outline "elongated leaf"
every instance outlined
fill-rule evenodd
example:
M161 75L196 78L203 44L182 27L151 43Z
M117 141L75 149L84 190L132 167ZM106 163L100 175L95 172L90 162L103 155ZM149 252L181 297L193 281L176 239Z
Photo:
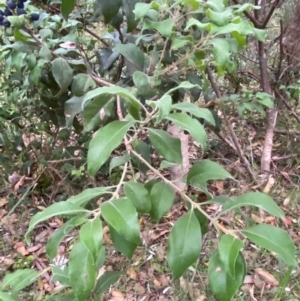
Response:
M158 222L161 218L171 207L174 201L175 195L175 194L172 188L167 184L162 182L157 182L152 188L150 193L151 203L152 205L150 213L151 218L155 221Z
M66 101L64 105L65 107L66 126L68 128L72 126L74 118L76 115L82 112L82 107L83 97L81 96L82 97L73 96L73 97Z
M114 86L112 87L103 87L90 91L85 95L83 103L83 107L85 107L86 103L90 100L94 98L103 94L116 95L118 95L122 97L128 101L132 106L138 109L142 106L139 100L128 90L124 88L118 86Z
M31 221L30 219L29 227L25 235L25 240L29 245L29 237L30 233L34 228L37 224L50 218L54 216L65 215L74 215L82 213L86 213L88 214L91 212L75 205L69 202L59 202L50 206L43 211L38 213L32 217Z
M39 274L39 272L33 269L21 269L11 273L7 273L4 278L0 287L2 291L3 289L4 291L7 287L11 287L12 292L18 292L31 284L35 281Z
M112 187L106 186L108 187L102 187L90 188L86 189L77 195L71 197L66 201L80 207L86 206L89 202L95 198L110 192L111 188Z
M272 252L277 253L280 258L289 266L297 266L297 263L295 259L295 246L292 240L288 234L283 229L269 225L265 224L259 224L261 225L256 225L245 229L239 230L244 234L252 241L256 244Z
M231 235L223 235L221 238L218 248L219 252L219 257L223 264L225 268L227 273L233 278L235 278L235 272L236 262L240 252L243 246L243 242L240 240L236 238Z
M257 192L249 192L237 197L236 197L231 200L226 201L222 208L222 212L227 212L227 211L246 206L254 206L264 210L270 214L279 218L284 219L284 213L279 207L273 200L271 197L263 193Z
M122 0L122 9L124 12L126 16L127 24L127 32L132 32L136 27L139 21L135 16L134 11L133 13L136 4L140 2L140 0Z
M73 78L73 71L72 69L67 62L67 61L62 58L56 58L52 63L52 73L55 79L60 88L60 92L57 96L61 94L66 91L72 82Z
M242 284L244 280L246 272L246 266L244 258L240 251L236 261L235 268L235 278L233 278L227 273L224 265L220 258L218 250L211 257L209 261L208 273L209 283L214 293L219 299L221 301L232 301L232 299L235 295Z
M106 257L106 251L104 246L102 244L102 248L101 246L99 253L97 255L97 259L95 261L96 267L98 270L104 265Z
M117 251L118 251L124 255L124 256L130 260L132 257L138 245L135 243L131 242L127 240L111 226L109 226L110 234L112 241Z
M61 10L62 14L65 19L68 19L69 14L71 13L74 8L76 4L76 0L62 0L61 6Z
M80 96L82 96L89 91L96 88L96 84L90 76L86 74L82 73L80 73L75 76L72 83L71 90L74 96L82 97Z
M187 177L187 181L189 185L200 188L202 191L209 194L208 190L207 189L207 181L212 180L219 180L228 178L233 179L233 177L224 169L218 164L209 160L202 160L194 165L190 170Z
M173 137L166 132L162 130L152 129L148 128L149 136L149 137L155 148L158 153L162 156L168 161L179 164L183 163L182 162L181 144L180 139L176 138Z
M91 141L89 146L87 158L88 164L88 171L90 176L94 176L100 168L108 159L111 153L114 149L120 145L128 130L135 123L132 121L113 121L104 127L98 130Z
M122 0L114 0L110 1L102 0L98 0L98 4L100 5L101 10L104 17L105 23L107 23L111 21L115 16L118 12L122 4Z
M130 181L125 183L124 188L125 193L128 199L132 202L136 209L138 213L145 213L150 211L151 207L151 203L150 196L147 189L141 184L133 181Z
M131 43L125 44L120 43L115 45L116 50L117 50L133 65L135 70L139 71L143 71L145 62L144 54L140 49L139 47L134 44Z
M76 227L87 221L87 215L83 215L85 216L78 216L74 217L69 220L54 232L49 239L46 246L46 252L50 259L53 260L56 256L59 245L65 236Z
M97 269L92 255L90 252L82 242L78 242L74 245L70 254L69 265L68 264L69 270L69 276L72 288L78 300L79 301L86 301L90 295L91 292L95 285L96 278L97 274Z
M102 215L106 222L110 225L122 236L127 240L131 242L136 244L140 244L141 240L140 239L140 231L139 226L136 209L135 208L129 199L125 198L120 198L105 202L101 204L101 211Z
M205 149L207 137L205 129L199 121L185 114L179 113L174 113L167 116L166 119L171 121L181 129L189 132L193 139L201 145L202 149Z
M174 279L180 278L183 274L197 259L199 257L202 246L202 238L200 226L199 222L194 214L193 209L179 218L176 222L169 236L168 241L168 250L167 257L172 273Z
M102 224L99 218L94 218L82 226L79 233L80 241L85 245L92 255L94 259L95 263L96 261L99 253L102 246L103 234L102 228Z
M53 272L52 282L56 282L57 281L61 283L59 284L66 286L66 287L70 287L71 285L69 276L69 272L68 267L64 266L57 266L59 265L52 267L52 274Z
M121 272L117 271L106 271L98 280L95 289L95 293L100 295L110 288L110 286L117 282L120 277L122 274Z
M16 296L11 295L13 294L5 293L0 291L0 301L18 301L22 300L20 299Z
M111 171L115 168L125 164L126 163L130 160L130 155L127 153L122 156L115 157L110 161L109 172L111 175Z
M205 120L212 125L215 126L215 120L210 110L206 108L200 108L196 105L192 103L186 102L180 102L182 103L177 103L172 105L172 109L174 110L174 109L189 113L195 116L196 117L201 118Z
M172 99L170 95L163 95L159 100L155 101L148 101L147 103L151 104L149 105L154 105L158 107L159 109L159 114L156 121L156 125L160 123L170 112L172 105Z

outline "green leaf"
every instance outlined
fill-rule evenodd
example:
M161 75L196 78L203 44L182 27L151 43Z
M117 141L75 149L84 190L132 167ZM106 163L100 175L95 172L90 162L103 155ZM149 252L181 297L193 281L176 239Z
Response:
M227 273L234 279L235 278L235 274L236 262L238 258L240 251L243 247L243 242L240 240L232 236L232 235L227 234L222 236L218 247L219 253L219 257L223 264L225 268Z
M21 301L21 299L20 299L16 296L11 295L13 294L5 293L0 291L0 301Z
M214 38L216 39L212 39L208 42L210 43L214 46L213 51L214 57L217 63L218 64L225 70L227 70L227 68L230 63L230 56L231 54L229 50L230 50L229 44L225 39L221 38Z
M66 222L52 234L47 243L46 248L46 253L52 261L56 256L58 247L61 242L66 235L76 227L82 224L87 221L87 215L83 215L85 216L77 216L72 218Z
M139 94L143 95L146 98L151 98L156 95L156 90L152 88L150 84L150 80L148 76L144 73L140 71L135 71L133 74L133 79L135 86L138 90Z
M81 213L85 213L90 214L91 212L73 204L69 202L59 202L52 205L46 208L45 210L34 215L30 221L28 230L27 231L25 235L25 240L29 245L29 237L30 233L34 228L37 224L50 218L54 216L65 215L76 215Z
M130 155L127 153L126 153L122 156L114 157L110 162L109 170L109 174L111 174L111 171L115 168L125 164L126 163L130 160Z
M149 137L157 152L168 161L179 164L183 163L182 162L181 144L180 139L172 137L171 135L166 132L162 130L160 130L148 128L149 136Z
M102 13L104 17L105 23L109 23L118 12L122 4L122 0L113 0L109 1L103 0L98 0L98 3L100 7Z
M90 294L94 287L97 275L97 269L92 255L90 252L82 242L77 242L73 247L71 252L69 261L68 265L69 271L69 276L72 288L78 300L79 301L86 301L90 295Z
M112 241L117 251L118 251L123 254L126 258L130 260L132 257L138 245L138 244L131 242L125 239L121 234L116 231L113 227L109 226L110 234Z
M210 110L206 108L200 108L196 105L192 103L184 102L180 102L182 103L177 103L173 105L172 104L172 109L178 110L189 113L199 118L201 118L205 120L211 124L211 125L215 126L215 120Z
M142 71L144 70L145 61L144 54L139 48L139 47L134 44L130 43L126 44L121 44L121 43L115 45L116 50L120 52L131 64L133 64L135 70Z
M96 261L99 253L102 246L103 236L102 224L99 218L95 218L91 220L90 220L81 227L79 234L80 241L83 243L93 256L95 263Z
M124 188L125 193L127 198L132 202L138 213L146 213L150 211L151 207L151 203L150 196L147 189L141 184L133 181L130 181L125 183Z
M206 10L206 14L209 19L214 23L219 26L223 26L227 24L232 17L233 13L231 8L226 8L226 10L219 12L212 11L211 9Z
M76 4L76 0L62 0L61 7L61 12L64 18L67 20L69 15L73 10Z
M295 246L292 240L288 234L283 229L269 225L265 224L260 224L244 229L239 230L249 239L256 244L272 252L277 253L280 258L289 266L298 266L295 257Z
M171 207L174 201L175 195L175 194L172 188L167 184L163 182L157 182L159 183L155 183L150 192L151 203L152 205L150 213L151 218L155 221L158 222L162 217Z
M190 170L188 173L187 177L187 181L189 185L200 188L205 193L209 194L208 190L207 189L207 181L212 180L222 180L228 178L233 179L233 177L224 169L218 164L209 160L202 160L194 165Z
M65 201L71 203L74 205L81 207L85 206L91 201L95 198L108 193L112 193L110 191L112 187L106 186L108 187L103 187L89 188L84 190L80 193L77 195L71 197Z
M135 151L144 159L151 165L151 150L149 145L143 141L141 140L136 140L137 144L135 145L134 146ZM149 169L146 165L137 158L133 156L132 157L132 161L133 163L139 170L145 174Z
M121 272L117 271L106 271L98 280L94 290L96 294L102 294L107 290L111 287L110 286L117 282L120 277L122 274Z
M153 104L159 108L159 113L157 119L155 123L156 125L160 123L170 112L172 104L172 99L170 95L163 95L159 100L155 101L150 101L148 102L150 105Z
M266 194L258 192L249 192L231 199L225 202L225 203L222 207L222 211L220 212L224 213L234 209L239 208L246 206L254 206L264 210L270 214L279 218L284 219L284 213L279 206L275 203L271 197Z
M52 63L52 73L54 77L55 81L56 81L60 88L60 91L56 97L60 95L64 92L68 90L68 88L72 82L73 78L73 71L67 62L67 61L62 58L56 58Z
M162 36L166 37L170 37L172 33L173 29L173 20L172 18L168 18L162 21L156 22L149 19L145 19L144 22L142 31L143 30L152 29L156 29Z
M129 199L125 198L113 199L115 200L105 202L101 204L101 210L102 216L108 224L112 226L117 232L127 240L131 242L136 244L140 244L141 240L140 239L140 231L139 226L136 209L135 208Z
M73 125L73 121L75 116L80 113L82 112L82 107L83 97L81 97L73 96L73 97L66 101L64 105L65 109L66 123L66 127L69 128Z
M52 267L52 270L53 276L51 280L54 283L58 281L62 285L67 286L65 287L70 287L71 285L70 279L69 276L69 271L68 267L64 266L60 266L59 265Z
M71 90L74 96L80 97L82 96L89 91L96 88L96 84L92 78L88 75L83 73L80 73L75 76L72 83Z
M226 269L223 263L220 258L219 252L217 250L211 257L209 261L208 273L209 283L215 295L222 301L232 301L232 299L242 284L244 280L246 272L246 266L244 258L240 251L235 264L235 278L231 277L226 271Z
M171 269L174 280L180 278L183 274L197 259L199 257L202 246L202 238L200 226L199 222L194 214L193 210L191 210L185 214L178 219L172 229L168 239L168 248L167 259Z
M100 168L108 159L114 149L118 147L121 143L126 134L130 127L134 125L135 121L113 121L104 127L99 129L95 134L90 143L87 156L88 170L90 176L94 176Z
M39 272L33 269L21 269L11 273L6 273L5 277L4 278L0 287L2 291L3 290L8 287L11 287L12 292L18 292L25 288L31 284L36 280L39 275Z
M174 113L167 116L166 119L172 122L178 127L181 129L189 132L193 139L201 145L202 149L205 149L207 137L205 129L199 121L185 114L179 113Z
M122 0L122 9L126 16L127 26L127 32L132 32L136 27L139 21L140 20L137 20L133 11L134 11L135 5L141 0ZM107 0L103 0L105 1Z
M105 248L102 244L102 248L101 246L99 253L97 255L97 259L95 261L96 267L98 270L104 265L106 257L106 253Z
M257 92L256 94L256 98L258 102L267 107L272 109L273 107L274 109L274 103L271 98L271 96L267 93L261 92Z
M208 218L200 211L198 209L194 209L194 213L200 225L202 235L204 236L209 230L209 225L208 227L209 222ZM190 209L190 206L189 207Z
M94 98L104 94L114 95L118 95L122 97L127 101L133 106L138 109L142 106L139 100L128 90L124 88L117 86L114 86L110 87L103 87L90 91L85 95L83 103L84 108L88 101Z
M99 127L100 124L105 122L106 118L108 118L113 115L111 114L107 114L107 110L109 111L114 104L115 97L107 94L103 94L103 95L96 96L93 100L86 104L83 110L82 117L83 115L83 120L84 130L87 132L91 131ZM102 108L105 114L104 118L100 116L100 111Z

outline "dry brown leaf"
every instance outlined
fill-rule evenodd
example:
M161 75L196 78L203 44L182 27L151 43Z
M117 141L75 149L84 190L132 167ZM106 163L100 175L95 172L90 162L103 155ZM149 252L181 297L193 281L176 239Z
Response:
M271 274L268 272L260 268L256 268L258 269L255 269L255 273L261 278L270 284L274 286L278 286L279 284L278 280Z
M268 180L268 182L265 187L263 191L263 192L267 194L268 193L269 193L272 188L273 187L275 183L275 179L272 177L271 176Z
M8 202L6 198L0 198L0 207L5 206Z
M129 267L128 271L127 269L127 274L131 279L136 280L137 278L137 274L135 270L131 267Z
M6 268L10 266L14 263L14 260L13 259L2 256L0 256L0 263L2 267L6 267Z
M15 192L19 190L21 186L22 187L23 186L25 182L26 176L22 176L16 184L15 183L14 190Z
M161 285L161 283L155 278L154 277L153 282L154 286L156 287L160 287Z
M22 242L17 242L16 244L15 242L14 249L23 256L25 256L29 254L29 253L26 249L25 244Z

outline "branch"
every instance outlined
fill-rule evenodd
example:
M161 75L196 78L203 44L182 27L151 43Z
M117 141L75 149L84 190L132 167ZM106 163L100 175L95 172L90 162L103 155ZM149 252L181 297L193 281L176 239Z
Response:
M272 5L267 16L263 22L262 27L263 28L265 28L267 25L274 12L274 11L278 5L280 1L281 0L275 0Z
M231 135L232 139L238 154L245 166L247 171L253 182L256 182L256 178L252 171L250 167L250 164L244 155L240 145L232 127L231 124L228 119L225 112L223 110L223 113L224 119ZM214 80L210 67L208 66L206 69L207 75L213 89L215 93L218 98L221 98L221 94Z

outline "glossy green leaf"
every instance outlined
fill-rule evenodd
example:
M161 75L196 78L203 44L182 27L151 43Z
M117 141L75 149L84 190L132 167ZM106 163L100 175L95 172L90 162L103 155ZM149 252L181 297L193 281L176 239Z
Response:
M83 97L81 97L73 96L73 97L66 101L64 105L65 109L66 123L66 127L69 128L73 125L73 121L75 116L80 113L82 112L82 107Z
M73 204L69 202L59 202L52 205L46 208L45 210L34 215L30 221L28 230L27 231L25 235L25 240L29 245L29 237L30 233L34 228L37 224L50 218L54 216L65 215L77 215L81 213L83 213L90 214L91 212Z
M134 44L130 43L126 44L121 44L121 43L115 45L116 50L120 52L134 67L135 70L139 71L143 71L144 69L145 61L144 54L140 49L139 47Z
M201 118L205 120L212 125L215 126L215 120L210 110L206 108L200 108L196 105L192 103L186 102L180 102L182 103L177 103L173 105L172 106L173 111L174 109L189 113L195 116L196 117Z
M136 244L140 244L141 240L140 239L140 231L137 213L135 208L129 199L125 198L113 199L115 200L105 202L101 204L101 212L102 216L108 224L112 226L117 232L127 240L131 242Z
M152 206L151 208L150 215L153 220L157 222L161 219L164 214L170 209L174 201L175 195L175 194L172 188L167 184L163 182L162 182L155 183L150 192L150 197Z
M180 139L172 137L171 135L166 132L162 130L148 128L149 136L150 139L153 145L156 150L162 157L168 161L179 164L183 163L182 162L181 144Z
M109 289L111 285L115 284L119 279L122 274L121 272L117 271L106 271L98 280L94 290L96 294L102 294L107 290Z
M33 269L19 269L12 273L7 273L4 277L0 286L0 290L4 290L9 287L13 292L18 292L25 288L31 284L36 280L39 275L39 272Z
M201 212L197 209L194 209L194 213L200 225L202 235L204 236L209 230L209 221L207 217ZM190 209L190 206L189 207Z
M71 231L76 227L82 224L87 221L87 215L82 215L84 216L77 216L72 218L66 222L55 231L50 237L47 243L46 248L46 253L48 257L52 260L56 257L57 251L60 244L64 237Z
M136 88L138 89L139 93L140 94L144 96L146 98L152 98L157 93L155 89L151 87L150 82L150 78L144 73L140 71L135 71L133 75L133 80Z
M235 276L236 262L238 258L240 251L243 247L243 242L240 240L232 236L232 235L227 234L222 236L218 247L219 253L219 257L223 264L227 272L234 280Z
M94 176L100 168L108 159L114 149L118 147L121 143L126 134L130 127L134 125L134 121L113 121L104 127L98 130L95 134L91 141L89 146L87 158L88 166L88 171L90 176Z
M120 156L112 158L111 162L110 160L109 172L111 175L111 172L114 168L124 165L130 160L130 155L127 153L126 153L122 156Z
M109 226L110 234L112 241L117 251L118 251L124 255L128 260L132 259L132 257L138 245L138 244L131 242L125 239L121 234L116 231L113 227Z
M61 266L57 265L57 266L52 267L52 270L53 276L51 280L54 283L58 281L62 285L66 287L70 287L71 285L70 279L69 276L69 270L67 266Z
M104 246L102 245L95 261L96 268L99 270L104 264L106 259L106 251Z
M80 73L75 76L72 83L71 90L74 96L80 97L82 96L89 91L96 88L96 84L92 78L88 75L83 73Z
M77 242L73 247L70 256L68 264L70 282L75 295L79 301L85 301L89 298L90 294L93 289L95 285L97 274L97 268L94 261L92 254L90 252L82 242Z
M61 5L61 12L64 18L67 20L69 15L73 10L76 4L76 0L62 0Z
M235 264L235 278L231 277L229 273L227 273L224 265L220 258L218 250L210 257L208 271L208 277L210 286L214 294L218 297L220 301L232 301L235 295L242 284L244 280L246 273L246 266L244 258L240 251Z
M205 129L199 121L185 114L179 113L174 113L167 116L166 119L172 122L178 127L183 130L189 132L193 139L201 145L202 149L205 149L207 137Z
M140 2L140 0L122 0L122 9L126 16L127 26L127 32L131 32L135 29L138 24L139 20L138 19L137 20L133 11L135 7L136 4ZM103 0L105 1L107 0Z
M227 211L232 210L246 206L254 206L266 211L267 212L272 215L278 217L282 219L284 219L284 213L281 209L274 201L271 197L266 194L258 192L249 192L233 198L226 201L222 207L222 213L229 212Z
M112 187L106 186L108 187L101 187L91 188L87 188L77 195L70 197L66 202L72 203L72 204L77 206L82 207L86 206L89 202L98 197L106 194L111 192Z
M102 224L100 219L98 218L93 218L95 219L90 220L81 227L79 234L80 241L83 243L93 256L95 263L96 261L99 253L102 246L103 236Z
M100 7L102 13L104 17L105 23L109 23L118 12L122 4L122 0L113 0L109 1L103 0L98 0L98 3Z
M18 298L18 297L11 294L2 292L0 290L0 301L20 301L22 300Z
M158 116L155 124L157 125L157 124L161 123L161 122L170 112L172 104L172 99L170 95L163 95L159 100L155 101L150 101L148 102L150 105L153 104L159 108Z
M61 95L63 92L67 91L69 86L71 85L73 78L73 71L72 69L67 62L67 61L62 58L56 58L52 63L52 74L60 88L60 92L57 96Z
M298 266L295 257L295 253L296 249L294 244L287 232L280 228L265 224L258 224L260 225L255 225L245 229L239 230L249 239L257 245L277 254L287 265L292 266Z
M202 160L194 165L190 170L188 173L187 177L187 181L189 185L200 188L203 192L208 193L209 193L207 189L207 181L212 180L223 180L229 178L229 179L233 179L233 177L224 169L218 164L212 161L208 160Z
M227 24L232 17L233 13L231 8L226 8L224 11L220 12L216 12L210 9L206 10L206 16L215 24L219 26L223 26Z
M150 196L147 189L141 184L133 181L130 181L125 183L124 188L125 193L127 198L131 201L134 206L139 213L146 213L150 211L151 207L151 203Z
M144 159L151 165L151 150L149 144L141 140L137 140L134 142L138 142L134 145L134 150ZM135 166L142 172L145 174L149 169L146 165L137 158L134 156L132 156L132 161L134 165Z
M114 95L118 95L124 98L125 99L132 105L138 109L142 106L139 100L128 90L124 88L117 86L113 86L111 87L101 87L88 92L85 96L84 99L83 103L83 107L92 99L101 95L105 94Z
M200 226L199 222L194 214L193 210L191 210L185 214L178 219L172 229L168 239L168 251L167 256L168 262L172 272L173 278L176 279L180 278L183 274L197 259L199 257L202 246L202 238Z
M144 22L143 26L143 30L152 29L156 29L162 36L166 37L170 37L173 31L173 27L174 25L173 20L172 18L168 18L162 21L156 22L149 19L145 19Z

